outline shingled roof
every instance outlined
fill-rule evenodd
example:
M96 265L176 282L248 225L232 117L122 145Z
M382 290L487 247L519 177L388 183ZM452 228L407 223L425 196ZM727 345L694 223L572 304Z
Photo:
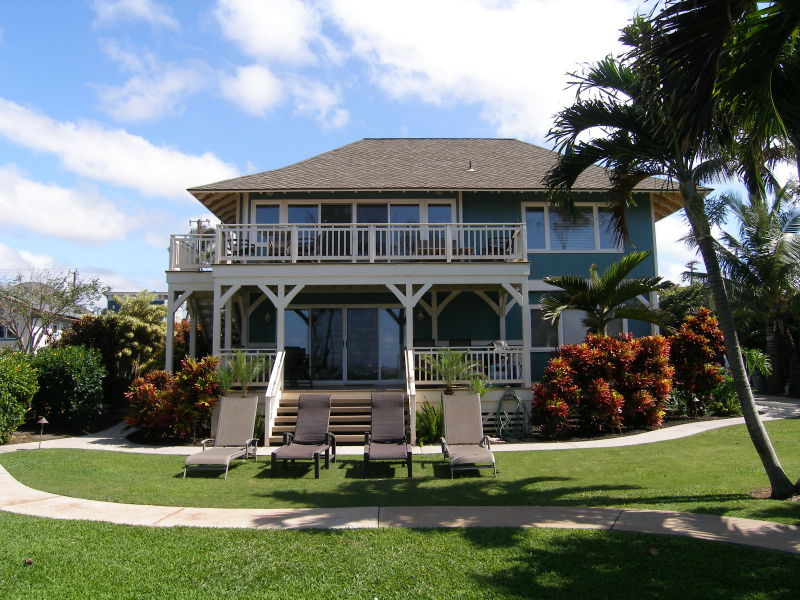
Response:
M536 191L544 189L542 181L547 170L555 164L558 154L550 150L514 139L436 138L367 138L282 168L192 188L188 190L219 217L228 212L236 192L257 191L285 192L292 191L430 190ZM590 168L579 177L573 189L577 191L603 191L609 189L610 183L605 170L599 166ZM670 195L669 183L662 179L650 178L637 185L637 190ZM664 211L664 216L681 207L675 206Z

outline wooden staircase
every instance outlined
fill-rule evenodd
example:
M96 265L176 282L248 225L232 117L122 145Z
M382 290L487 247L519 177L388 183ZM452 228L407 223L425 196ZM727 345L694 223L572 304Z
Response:
M298 401L300 393L320 393L331 394L331 413L329 431L335 435L337 445L345 444L360 445L364 443L364 434L371 430L371 392L376 391L400 391L398 390L360 390L346 389L330 390L307 389L303 390L285 390L278 409L269 446L278 446L282 444L282 433L287 432L294 433L297 416ZM406 413L406 424L408 427L408 417Z

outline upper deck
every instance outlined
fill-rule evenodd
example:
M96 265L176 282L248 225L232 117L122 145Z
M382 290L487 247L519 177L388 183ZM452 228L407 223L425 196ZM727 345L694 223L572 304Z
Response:
M522 262L527 260L525 245L526 233L524 224L473 224L453 223L421 224L222 224L211 234L171 235L169 271L197 271L209 269L215 265L230 264L363 263L402 262L420 263L439 262Z

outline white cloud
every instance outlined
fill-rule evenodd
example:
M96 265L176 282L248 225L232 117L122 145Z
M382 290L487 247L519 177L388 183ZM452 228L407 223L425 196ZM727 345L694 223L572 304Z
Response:
M350 115L348 111L337 106L343 101L339 92L317 81L305 80L297 80L291 84L292 93L295 99L295 109L298 114L310 116L316 119L325 127L329 129L341 128L348 123Z
M50 153L59 157L64 168L81 176L137 190L146 195L155 195L178 199L188 199L185 188L235 177L240 174L236 167L222 161L208 151L200 156L184 154L174 147L156 146L144 139L119 129L110 129L93 121L59 122L39 112L0 98L0 134L12 141L33 150Z
M0 242L0 277L12 278L19 273L29 273L33 269L39 269L54 268L56 262L54 258L47 255L35 254L27 251L14 249L5 245Z
M143 21L154 26L161 26L176 30L180 29L180 25L172 16L172 10L168 5L150 0L95 0L92 5L97 16L94 22L94 26L107 26L135 21Z
M239 67L235 75L230 77L223 77L220 82L222 94L227 98L239 106L249 114L256 116L263 116L270 110L276 107L283 100L283 84L267 67L260 65L253 65L245 67Z
M680 212L667 217L656 223L656 232L658 263L658 274L677 284L681 282L681 274L687 270L686 264L692 260L700 260L699 270L704 272L705 268L700 257L684 243L679 240L689 233L689 228L685 221L682 210Z
M494 2L483 0L408 0L402 3L375 2L371 0L327 0L327 13L352 40L352 51L371 67L374 79L392 98L415 97L432 104L469 103L482 105L482 116L494 125L500 135L542 138L550 126L552 114L572 101L574 91L563 89L567 82L566 72L575 71L579 63L598 59L619 49L619 30L632 16L637 3L626 0L577 0L568 3L545 0Z
M150 121L180 112L180 104L184 99L208 86L211 76L209 67L199 62L183 66L168 63L164 64L151 52L133 52L122 49L116 41L110 41L102 44L103 51L113 60L121 65L123 71L132 72L133 76L121 86L96 85L101 103L100 108L111 115L116 120L124 122L135 122Z
M32 232L49 237L84 243L99 243L119 240L125 237L127 217L116 209L113 203L91 190L79 191L33 181L24 177L14 165L0 166L0 210L5 226L22 227Z
M255 2L251 0L220 0L214 13L225 37L238 44L243 52L256 59L270 61L274 60L297 64L312 64L316 62L316 57L310 46L313 41L322 37L320 31L321 25L319 16L315 10L306 3L299 0L270 0L266 2ZM329 41L324 40L323 48L331 48Z

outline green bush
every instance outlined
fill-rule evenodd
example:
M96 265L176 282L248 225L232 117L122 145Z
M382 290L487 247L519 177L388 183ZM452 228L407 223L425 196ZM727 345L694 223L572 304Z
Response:
M723 379L712 392L711 397L711 401L709 407L715 416L739 416L742 414L740 404L737 395L733 378L727 369L723 369L721 372Z
M0 357L0 443L5 443L11 438L11 434L25 421L26 416L38 387L36 370L32 367L26 356L21 353L2 353Z
M51 423L75 430L84 430L93 418L102 413L103 405L103 380L106 374L101 355L97 350L79 346L69 346L62 348L41 348L31 359L31 364L38 372L39 391L34 396L32 407L35 416L47 418Z

